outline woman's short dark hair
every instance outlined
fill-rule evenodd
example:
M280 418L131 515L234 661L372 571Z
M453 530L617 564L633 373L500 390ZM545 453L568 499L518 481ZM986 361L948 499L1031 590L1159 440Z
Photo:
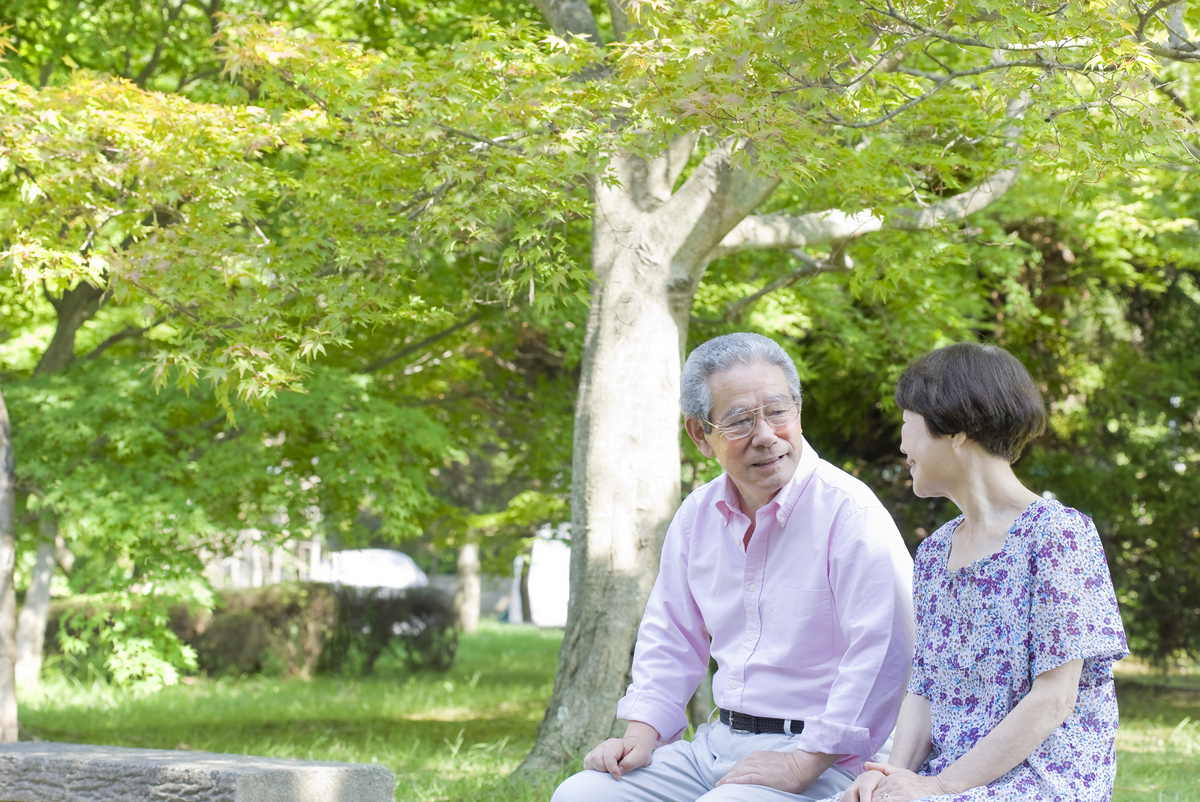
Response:
M989 452L1014 463L1029 442L1045 430L1047 421L1041 394L1025 367L1012 355L1001 347L973 343L958 343L928 352L909 365L898 380L894 398L899 408L922 415L931 436L945 436L963 432Z

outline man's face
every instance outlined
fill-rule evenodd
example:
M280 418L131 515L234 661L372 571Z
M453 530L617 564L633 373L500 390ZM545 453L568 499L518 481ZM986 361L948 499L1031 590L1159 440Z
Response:
M776 429L764 420L761 412L751 412L774 402L791 401L793 397L782 369L775 365L756 363L737 367L711 376L708 381L713 403L711 421L719 424L738 419L740 412L755 417L754 429L748 436L730 441L715 429L706 433L700 420L688 419L685 424L689 435L703 454L716 459L734 482L746 506L742 511L751 515L768 502L794 476L802 450L800 418Z

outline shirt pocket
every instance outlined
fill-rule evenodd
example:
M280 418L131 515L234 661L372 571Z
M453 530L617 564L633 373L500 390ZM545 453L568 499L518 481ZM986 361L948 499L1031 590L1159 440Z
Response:
M763 609L763 652L769 664L784 667L813 666L828 662L834 655L833 645L834 615L829 592L821 590L809 590L787 587L776 587L766 594Z

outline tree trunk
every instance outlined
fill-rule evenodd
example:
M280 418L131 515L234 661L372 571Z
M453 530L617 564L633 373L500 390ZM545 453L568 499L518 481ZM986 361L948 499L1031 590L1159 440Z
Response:
M43 649L50 602L50 589L56 566L56 542L58 538L57 516L46 510L39 520L40 535L33 574L17 623L16 649L17 653L16 670L16 680L19 686L38 685L43 658Z
M48 612L50 583L54 573L56 559L61 551L66 561L73 562L73 557L58 536L57 518L51 510L44 511L40 522L41 533L32 580L19 621L17 617L13 571L15 564L15 464L12 449L7 411L0 396L3 432L0 436L0 471L5 475L0 481L0 741L16 740L17 713L14 683L36 683L40 673ZM77 332L98 310L103 290L83 281L56 298L47 294L46 298L56 311L56 325L54 335L34 371L35 375L54 373L63 370L74 360L74 349Z
M0 742L13 742L17 740L18 717L15 676L16 658L16 602L14 584L15 550L15 488L14 459L8 414L2 393L0 395Z
M526 761L528 768L555 768L571 755L582 755L599 739L617 731L615 704L627 685L637 627L656 573L661 542L680 496L678 407L662 400L678 397L681 333L666 304L669 262L640 225L627 226L619 235L609 227L618 223L595 215L594 267L597 277L586 333L575 426L571 585L567 624L553 696L535 748ZM618 240L630 240L629 247L618 247Z
M460 627L466 634L477 631L480 617L481 591L479 550L478 543L467 543L462 546L459 552L457 563L457 585L454 603Z
M98 309L103 290L81 281L76 287L66 290L60 298L46 297L56 310L57 319L55 332L50 343L35 370L35 375L57 372L71 363L74 359L74 348L77 333L80 327L95 315Z
M677 192L671 190L696 140L680 139L672 151L656 159L616 158L612 170L620 185L593 184L593 267L596 277L586 332L575 418L573 474L571 584L568 617L553 694L536 744L519 771L530 774L560 768L573 756L581 756L602 738L625 729L615 718L616 704L627 686L638 625L657 571L663 537L680 500L680 448L679 379L692 299L711 250L775 185L758 185L728 169L732 142L712 152Z

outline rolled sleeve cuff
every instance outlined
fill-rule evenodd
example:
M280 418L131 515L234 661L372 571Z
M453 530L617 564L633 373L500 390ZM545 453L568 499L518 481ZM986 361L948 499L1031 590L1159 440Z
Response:
M636 690L631 687L619 702L617 709L617 718L628 721L639 721L650 725L656 730L662 743L668 743L677 739L687 727L688 721L686 714L678 705L659 695L647 690Z
M871 735L868 729L860 727L844 725L817 719L806 719L802 733L792 740L792 746L797 750L815 753L858 756L862 759L869 759L875 754L871 744Z

